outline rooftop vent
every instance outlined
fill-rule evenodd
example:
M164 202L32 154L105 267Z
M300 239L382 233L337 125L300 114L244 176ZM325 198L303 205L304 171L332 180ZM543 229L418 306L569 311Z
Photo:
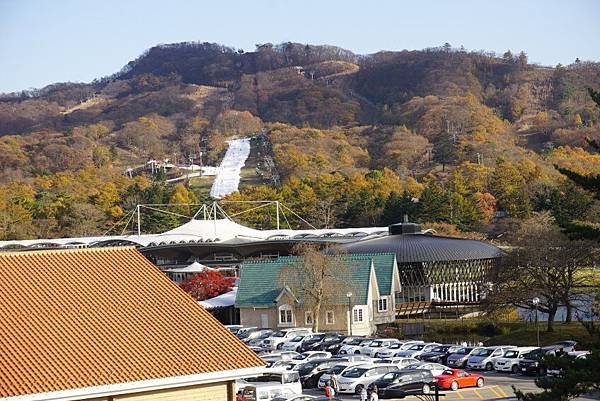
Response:
M391 235L421 234L421 225L414 223L410 223L408 220L408 216L404 214L404 218L402 223L391 224L388 228L390 236Z

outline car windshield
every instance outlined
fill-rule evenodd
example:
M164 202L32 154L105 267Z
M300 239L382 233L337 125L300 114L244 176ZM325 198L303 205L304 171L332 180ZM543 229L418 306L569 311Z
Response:
M390 372L386 374L380 379L383 381L392 381L396 378L398 374L394 372Z
M470 353L472 350L472 348L468 348L464 347L455 351L456 354L461 354L465 355Z
M357 378L362 376L367 370L368 369L362 368L353 368L342 374L343 377L353 378Z
M303 360L307 358L310 354L301 353L303 354L299 354L293 357L292 359L297 360Z
M418 369L422 364L419 362L417 363L410 364L405 367L405 369L411 370Z
M278 331L273 334L273 337L284 337L286 333L282 331Z
M534 350L525 354L524 357L524 358L529 359L534 359L538 357L541 353L542 351L539 349L535 349L537 350Z
M305 337L301 336L297 336L295 337L290 341L293 342L298 342L300 341Z
M369 345L371 347L381 347L382 343L382 341L376 340L372 341Z
M371 340L364 340L359 344L365 346L370 344L373 341Z
M489 356L493 353L493 350L491 349L482 348L474 353L473 355L476 356L484 357Z
M334 374L332 373L338 374L342 372L347 366L343 365L335 365L326 372L329 374Z
M421 350L425 347L424 346L423 344L416 344L412 346L408 349L411 350Z
M272 333L265 333L257 337L257 339L265 339L271 336Z
M505 352L504 357L507 358L516 358L518 356L519 352L520 351L513 350L509 350Z
M442 346L436 346L431 349L431 352L444 352L444 347Z
M434 348L438 346L436 345L428 345L423 348L423 350L427 352L429 352Z
M295 369L300 372L305 371L309 371L315 368L318 364L317 362L308 362L301 364Z
M348 345L359 345L361 344L363 340L359 339L355 339L348 342Z
M400 343L395 343L388 347L390 349L398 349L403 345Z

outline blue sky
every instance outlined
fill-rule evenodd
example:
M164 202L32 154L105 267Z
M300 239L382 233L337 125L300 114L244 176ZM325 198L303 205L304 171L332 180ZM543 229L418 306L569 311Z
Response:
M256 43L294 41L304 43L337 45L363 54L384 50L418 49L440 45L446 42L472 50L484 49L501 53L507 49L527 52L531 61L546 65L569 64L576 59L600 61L600 1L590 0L496 0L429 0L407 1L327 0L277 1L273 0L219 1L91 0L0 0L0 93L42 86L55 82L88 82L95 78L111 74L154 44L187 41L215 42L250 51Z

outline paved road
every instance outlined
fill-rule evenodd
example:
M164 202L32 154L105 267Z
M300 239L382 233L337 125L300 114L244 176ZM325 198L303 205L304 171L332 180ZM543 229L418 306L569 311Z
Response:
M522 391L529 392L537 392L541 390L534 384L534 378L517 374L509 374L493 372L477 372L484 375L486 379L486 385L482 388L478 388L462 389L455 392L451 391L443 391L439 393L444 395L440 397L440 401L468 401L495 400L515 397L514 396L513 386ZM342 395L343 400L353 401L359 398L353 395ZM322 395L322 391L308 390L306 394ZM417 397L407 397L406 401L418 401Z

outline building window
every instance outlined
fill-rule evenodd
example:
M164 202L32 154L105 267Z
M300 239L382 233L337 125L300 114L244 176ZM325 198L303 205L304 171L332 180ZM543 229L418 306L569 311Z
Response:
M313 316L313 312L311 311L306 311L305 314L305 325L310 326L312 326L314 322Z
M355 308L353 311L353 319L354 323L364 322L363 310L362 308Z
M388 301L387 297L383 297L385 298L380 298L378 301L378 312L387 312L388 310Z
M286 305L279 306L279 324L293 324L293 309L291 305Z
M333 310L329 310L327 311L326 312L326 324L329 325L333 325L335 321L334 318L334 312Z

